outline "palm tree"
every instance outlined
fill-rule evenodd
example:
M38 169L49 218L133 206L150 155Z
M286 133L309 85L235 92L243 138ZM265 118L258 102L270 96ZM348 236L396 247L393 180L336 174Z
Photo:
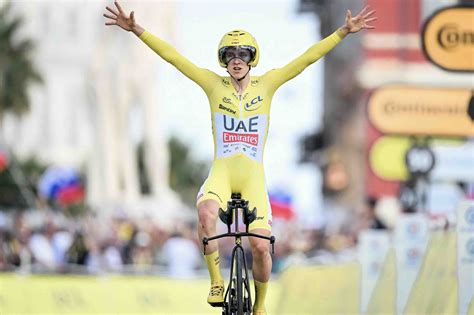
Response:
M29 39L24 39L18 40L17 33L22 24L22 18L17 16L12 17L10 12L11 8L11 3L9 0L6 4L0 7L0 145L5 144L4 142L2 129L3 119L6 113L10 113L19 116L29 109L28 86L32 83L38 83L42 82L41 77L35 67L31 58L34 47L33 41ZM14 161L12 155L9 170L12 178L28 206L33 206L35 197L23 171Z
M17 16L11 17L10 11L11 7L11 2L7 2L0 10L0 134L4 115L7 113L12 113L16 115L20 115L29 109L28 86L32 83L38 83L42 82L41 77L35 67L31 58L34 47L33 41L29 39L16 40L16 35L22 24L22 18Z

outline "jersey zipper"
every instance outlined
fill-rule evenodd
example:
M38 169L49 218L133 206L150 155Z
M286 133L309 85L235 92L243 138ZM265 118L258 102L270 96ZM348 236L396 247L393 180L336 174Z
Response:
M239 99L240 103L239 108L239 119L242 119L242 96L243 95L239 94Z

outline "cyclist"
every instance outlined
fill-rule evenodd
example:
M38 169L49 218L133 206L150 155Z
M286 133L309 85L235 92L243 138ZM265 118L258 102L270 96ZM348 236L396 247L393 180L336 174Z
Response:
M219 64L228 71L229 76L221 76L209 70L198 67L177 52L172 46L148 32L136 22L133 10L129 15L125 13L118 2L115 3L116 8L106 7L108 11L103 15L108 19L105 25L116 25L127 31L131 31L162 58L174 66L203 89L209 99L214 143L214 158L209 175L198 193L197 202L199 225L198 231L200 239L215 235L219 207L225 209L227 201L233 193L241 193L243 199L249 200L249 209L257 208L257 218L249 227L249 231L270 237L272 220L264 176L263 161L263 151L268 131L271 100L276 90L284 83L293 78L336 46L347 34L373 28L369 23L377 19L371 15L375 12L366 7L354 18L348 9L345 20L345 24L323 40L309 48L306 52L282 68L271 70L261 76L250 76L249 71L258 64L260 53L256 39L249 33L242 30L235 30L225 33L219 44L217 54ZM272 262L269 250L268 241L256 238L249 238L253 257L252 269L256 295L253 311L257 315L266 314L264 302L270 276ZM219 253L216 241L211 241L208 246L205 258L211 276L211 287L208 298L209 304L216 306L223 305L224 283L219 267Z

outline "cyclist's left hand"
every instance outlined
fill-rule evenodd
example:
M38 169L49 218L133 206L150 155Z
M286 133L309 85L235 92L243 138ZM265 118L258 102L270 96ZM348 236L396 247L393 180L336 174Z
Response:
M349 10L347 10L346 18L344 28L350 33L355 33L363 29L374 29L375 27L368 24L378 19L375 17L370 17L376 10L369 10L369 6L365 6L358 15L352 17L352 12Z

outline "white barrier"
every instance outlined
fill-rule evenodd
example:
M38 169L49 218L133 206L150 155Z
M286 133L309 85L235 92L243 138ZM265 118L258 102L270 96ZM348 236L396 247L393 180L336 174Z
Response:
M468 314L469 305L474 299L474 200L465 200L458 206L457 221L457 235L458 239L457 246L457 270L459 294L459 314L462 315Z
M397 314L402 314L408 299L412 287L420 270L427 244L429 235L427 219L423 214L406 214L401 216L397 223L395 230L394 245L396 253L397 269Z
M390 247L390 236L388 231L384 230L371 230L373 229L360 232L358 240L358 258L361 265L362 276L361 283L361 315L366 313L370 297L371 297L385 260L388 251Z

